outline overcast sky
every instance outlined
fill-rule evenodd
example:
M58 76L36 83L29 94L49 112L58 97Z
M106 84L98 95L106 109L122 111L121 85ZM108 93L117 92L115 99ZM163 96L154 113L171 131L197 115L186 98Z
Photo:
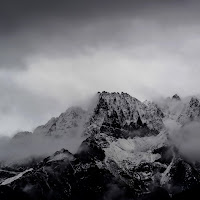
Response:
M104 90L108 91L125 92L141 100L149 99L162 96L170 96L177 93L183 96L191 95L200 93L200 66L199 62L200 54L200 1L188 0L147 0L120 0L67 0L63 1L49 0L5 0L0 0L0 90L1 94L0 103L0 135L11 135L20 130L31 130L38 125L45 123L50 117L58 115L72 105L85 104L96 92Z

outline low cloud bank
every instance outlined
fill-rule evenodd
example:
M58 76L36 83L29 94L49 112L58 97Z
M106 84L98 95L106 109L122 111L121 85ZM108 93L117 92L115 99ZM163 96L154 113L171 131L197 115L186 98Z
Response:
M68 136L70 135L59 137L54 137L38 135L30 135L22 137L12 139L4 137L0 138L0 163L4 165L19 163L23 162L24 163L30 161L32 158L37 157L45 157L50 155L63 148L68 149L71 153L75 153L78 149L78 148L84 139L84 138L77 134L73 135L75 136Z
M180 154L186 158L191 161L200 161L200 122L198 121L192 121L194 122L190 122L181 127L173 126L173 128L170 134L170 139L173 145L179 150Z

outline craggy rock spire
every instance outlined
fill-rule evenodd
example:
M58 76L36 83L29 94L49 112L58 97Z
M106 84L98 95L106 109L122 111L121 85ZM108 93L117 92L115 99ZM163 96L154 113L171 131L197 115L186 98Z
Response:
M129 137L128 134L132 131L140 129L144 131L140 132L145 135L152 134L157 134L163 127L162 117L163 117L162 111L154 104L146 105L135 98L126 93L110 93L105 91L98 94L98 99L97 104L92 117L91 115L90 125L94 127L94 123L97 132L107 132L111 134L115 134L119 137Z
M180 101L181 99L179 95L177 94L176 94L172 96L172 99Z

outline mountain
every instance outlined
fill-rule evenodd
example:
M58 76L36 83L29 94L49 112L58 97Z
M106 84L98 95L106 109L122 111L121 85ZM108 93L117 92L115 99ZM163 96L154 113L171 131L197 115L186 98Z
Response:
M155 106L148 106L136 99L125 93L113 93L103 92L98 94L98 99L96 107L94 110L94 114L90 117L90 120L88 124L88 127L85 133L86 135L91 134L95 129L95 132L105 132L109 135L111 134L117 137L129 137L130 133L134 136L138 134L147 134L154 135L158 134L163 127L162 116L161 110ZM92 131L91 133L90 128Z
M53 139L79 135L83 140L77 151L73 153L64 148L45 158L36 159L28 164L5 166L0 169L1 184L0 187L0 199L21 199L34 200L38 199L45 200L55 200L67 199L71 200L86 199L100 200L123 199L153 200L160 199L183 199L189 196L200 195L198 191L200 179L200 165L197 161L193 162L185 158L176 144L172 143L171 135L166 125L166 120L171 120L183 127L188 120L197 120L200 112L198 99L193 98L187 103L183 103L179 96L175 95L161 104L148 101L142 102L126 93L118 93L98 92L96 98L96 103L93 110L89 112L77 107L73 107L68 109L57 118L53 118L46 124L37 128L31 133L20 133L13 138L14 140L35 135Z

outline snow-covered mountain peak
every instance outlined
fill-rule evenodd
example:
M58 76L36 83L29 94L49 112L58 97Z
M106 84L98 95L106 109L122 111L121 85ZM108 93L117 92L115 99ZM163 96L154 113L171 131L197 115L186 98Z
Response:
M100 105L101 103L101 107L103 102L105 102L107 105L108 106L107 109L112 109L113 107L117 107L121 106L125 108L125 107L130 106L130 107L135 105L136 103L140 103L140 101L126 93L121 92L123 93L113 92L111 93L103 91L102 93L98 93L99 97L98 101L98 105Z
M33 133L36 134L40 134L56 136L60 136L67 135L79 132L80 131L82 131L83 127L86 122L87 118L87 111L86 111L79 107L70 107L63 113L58 117L57 118L53 118L46 123L45 125L37 127L34 131Z
M107 133L110 135L115 135L115 137L123 137L127 138L128 137L133 137L136 133L136 136L139 132L144 136L147 134L158 134L160 130L164 127L162 120L162 113L160 109L153 103L146 105L137 99L133 97L126 93L110 93L105 91L98 94L98 99L95 109L94 107L94 112L90 119L88 127L85 133L90 135L95 133Z
M198 120L200 119L200 102L198 98L196 97L192 97L190 101L189 100L189 104L188 102L185 107L182 111L180 115L177 120L179 123L184 124L191 121Z
M119 93L115 92L111 93L103 91L105 92L98 92L96 100L92 110L86 111L79 107L70 107L63 113L58 117L54 117L51 119L44 125L38 127L34 130L33 134L38 134L50 136L62 136L71 135L79 133L81 135L90 135L91 133L98 132L98 133L103 132L117 133L118 134L124 132L127 138L130 131L141 128L147 130L144 132L148 132L147 129L158 133L163 128L163 124L162 119L164 115L160 109L156 104L152 102L144 103L126 93Z

